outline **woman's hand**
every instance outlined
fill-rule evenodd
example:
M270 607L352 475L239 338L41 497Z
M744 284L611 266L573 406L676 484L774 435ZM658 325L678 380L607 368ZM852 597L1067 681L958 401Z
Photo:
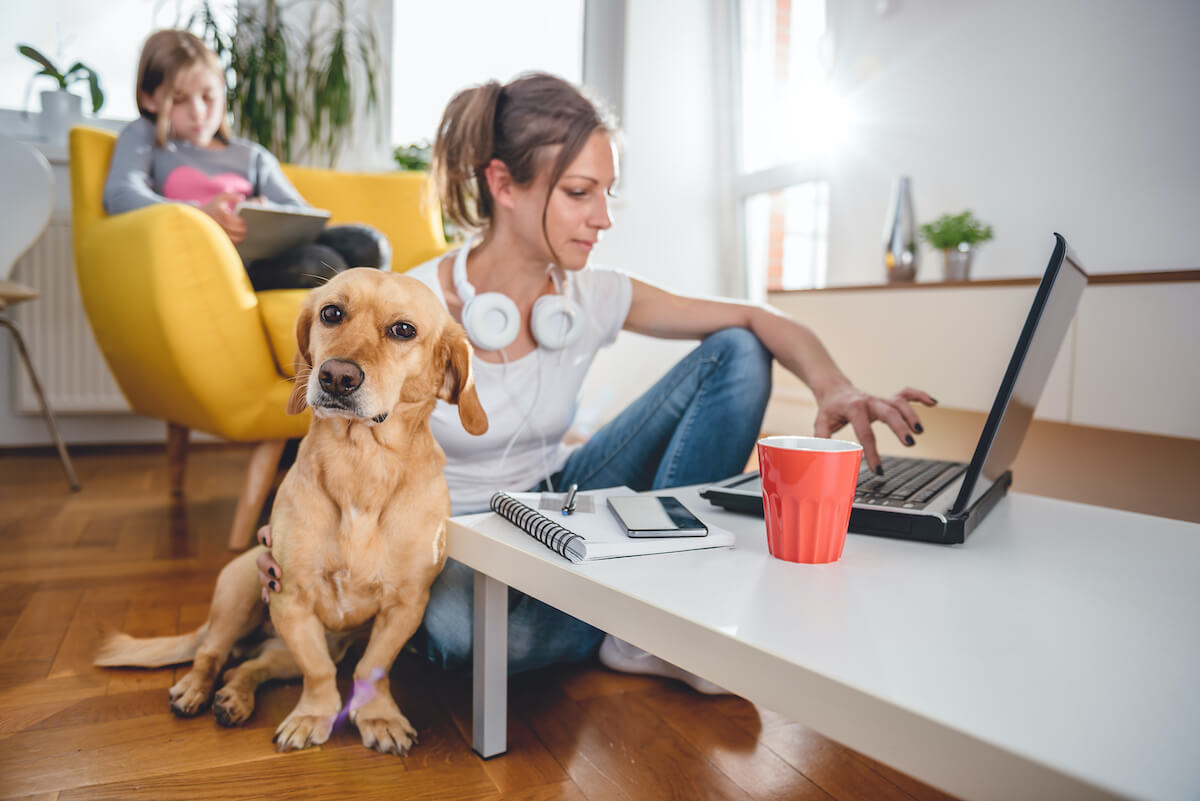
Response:
M281 569L268 549L259 556L256 562L258 569L258 578L262 588L262 599L264 603L269 603L269 592L278 592L281 588ZM265 525L257 531L257 538L260 543L269 549L272 544L270 525Z
M864 456L870 469L878 475L883 474L871 423L881 421L888 425L903 443L910 446L916 444L912 434L922 434L923 428L917 415L909 403L918 402L931 407L936 405L936 400L923 391L907 387L888 399L872 396L862 392L849 383L844 383L818 397L818 413L814 426L814 436L829 437L847 424L851 424L864 451Z
M209 201L198 208L214 219L223 229L235 245L241 243L245 239L247 228L246 222L234 211L236 204L244 200L244 196L237 193L225 192L215 196Z

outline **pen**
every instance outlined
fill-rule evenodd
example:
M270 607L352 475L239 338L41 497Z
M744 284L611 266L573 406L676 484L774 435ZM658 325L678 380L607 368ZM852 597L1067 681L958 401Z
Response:
M562 507L562 515L570 515L575 511L576 505L576 494L578 490L578 484L572 483L569 488Z

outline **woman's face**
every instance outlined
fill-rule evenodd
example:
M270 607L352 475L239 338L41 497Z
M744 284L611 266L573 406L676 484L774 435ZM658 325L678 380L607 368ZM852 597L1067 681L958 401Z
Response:
M549 164L544 168L543 173L527 187L518 187L515 193L517 205L516 221L530 242L539 242L546 249L545 258L568 270L578 270L586 266L592 250L603 231L612 226L607 202L617 176L613 144L607 133L599 131L591 136L574 160L565 169L557 184L550 189L549 200L546 204ZM546 213L544 235L542 229L542 214L544 204Z
M170 128L171 136L199 147L208 147L212 142L225 113L224 87L215 72L205 64L198 64L177 74L171 93ZM155 95L153 104L147 103L148 107L157 114L165 95L165 89L160 89Z

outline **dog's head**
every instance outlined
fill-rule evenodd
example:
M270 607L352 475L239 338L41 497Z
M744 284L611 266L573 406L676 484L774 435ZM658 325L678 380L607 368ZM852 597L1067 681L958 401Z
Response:
M464 430L477 435L487 431L488 420L475 391L471 362L471 348L463 328L456 324L431 290L415 278L376 269L358 268L344 271L310 293L297 319L296 380L286 411L295 415L309 405L317 416L336 415L372 423L382 423L398 405L425 402L440 398L457 405Z

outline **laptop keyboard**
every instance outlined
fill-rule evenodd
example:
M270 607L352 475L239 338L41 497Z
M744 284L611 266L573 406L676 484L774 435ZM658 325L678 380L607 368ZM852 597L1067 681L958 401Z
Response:
M885 476L878 476L869 470L865 461L861 463L854 502L858 503L914 509L921 509L936 495L965 471L967 465L956 462L888 456L883 456L882 461Z

